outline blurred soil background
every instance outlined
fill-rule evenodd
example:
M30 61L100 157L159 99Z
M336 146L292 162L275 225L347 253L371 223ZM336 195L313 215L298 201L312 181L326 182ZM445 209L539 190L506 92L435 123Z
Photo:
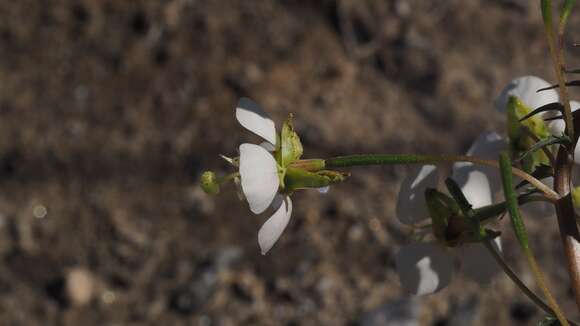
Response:
M233 111L239 97L246 96L258 101L280 124L291 111L305 148L305 157L326 157L350 153L375 152L464 153L479 133L503 128L503 117L494 110L493 100L506 83L516 76L532 74L553 80L537 1L515 0L261 1L205 0L125 1L102 0L0 1L0 310L0 325L490 325L534 325L543 315L502 275L484 290L457 272L451 285L433 297L409 298L401 292L393 260L399 248L410 241L408 230L397 221L394 208L399 185L405 174L405 167L354 169L348 182L334 186L326 196L310 190L295 193L293 218L279 242L267 256L260 256L256 232L266 217L251 214L245 202L239 202L232 186L215 198L202 193L196 182L205 168L228 174L230 170L217 154L235 155L240 142L257 140L235 122ZM576 317L554 217L528 219L535 248L564 309ZM502 222L506 259L532 284L506 218ZM580 50L568 48L569 62L578 62ZM579 15L573 15L570 32L580 27Z

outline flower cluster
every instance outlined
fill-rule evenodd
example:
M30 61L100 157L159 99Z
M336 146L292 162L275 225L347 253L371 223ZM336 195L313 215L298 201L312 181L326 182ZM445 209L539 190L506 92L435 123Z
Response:
M436 241L428 242L415 242L401 248L397 256L397 268L403 288L408 292L417 295L431 294L445 287L450 281L457 261L465 275L481 284L487 284L495 274L499 272L499 268L491 255L481 243L470 243L450 244L449 239L441 239L437 232L433 214L429 209L428 199L425 195L428 189L437 189L442 178L439 169L432 165L424 165L405 179L401 185L397 205L397 215L400 222L409 225L415 225L431 218ZM552 89L537 92L550 86L546 81L534 76L525 76L513 80L506 86L495 102L496 109L503 114L517 113L517 121L533 109L558 101L558 93ZM460 185L463 193L474 209L491 205L501 188L498 171L487 167L476 166L471 163L454 163L450 176ZM488 132L479 136L466 154L485 159L497 159L501 151L508 149L513 150L514 135L505 138L494 132ZM564 131L563 121L555 120L544 123L543 119L554 116L546 112L543 116L536 117L526 127L533 133L537 133L541 138L547 132L560 136ZM551 206L535 203L525 212L547 212ZM531 162L531 167L544 163L541 151ZM501 251L501 242L499 236L493 240L497 251ZM512 99L517 100L523 104L518 108L509 105ZM549 176L543 182L552 185L553 179ZM579 109L580 103L571 102L573 109ZM508 112L519 108L524 111ZM576 159L580 161L580 155L576 155Z

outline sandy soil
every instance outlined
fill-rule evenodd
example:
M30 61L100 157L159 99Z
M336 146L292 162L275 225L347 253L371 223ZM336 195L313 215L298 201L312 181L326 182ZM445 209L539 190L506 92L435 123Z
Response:
M14 325L378 325L379 315L398 307L416 325L531 325L543 315L502 275L486 290L457 274L451 286L435 296L404 300L394 269L394 255L408 241L407 230L395 219L394 206L398 185L406 173L403 167L355 169L349 181L332 188L327 195L304 191L294 195L295 211L288 229L268 256L260 256L255 237L265 216L253 216L231 187L219 197L209 197L198 188L197 180L204 169L229 172L217 154L235 154L239 142L253 139L234 122L233 110L239 96L249 96L264 106L279 123L292 111L308 157L326 157L349 153L378 152L463 153L479 133L503 127L503 117L493 110L493 99L507 82L515 76L531 74L553 79L536 2L522 0L376 1L301 1L168 0L164 1L61 0L48 3L26 0L0 2L0 229L0 324ZM528 221L539 257L564 308L577 318L561 256L556 221L552 217ZM508 261L531 282L506 220L501 223ZM578 62L580 50L569 49L570 63ZM576 16L569 29L580 26Z

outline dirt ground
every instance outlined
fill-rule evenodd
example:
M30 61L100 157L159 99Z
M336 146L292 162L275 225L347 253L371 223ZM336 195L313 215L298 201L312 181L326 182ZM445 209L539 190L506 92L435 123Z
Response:
M239 143L254 139L236 123L232 112L239 97L247 96L262 104L279 124L292 111L308 157L329 157L342 154L372 152L463 153L479 133L503 127L503 117L494 110L493 100L510 78L531 73L552 81L553 77L536 1L504 0L275 1L195 0L140 1L83 0L31 1L0 1L0 280L0 325L440 325L532 325L543 316L503 275L485 289L457 274L448 289L427 298L409 298L402 293L394 267L395 253L409 240L408 231L395 219L394 206L398 187L405 174L405 167L354 169L348 182L334 186L326 196L309 190L295 193L293 218L283 236L267 256L261 256L255 235L265 216L253 216L231 187L215 198L203 193L196 182L204 169L231 172L217 154L235 155ZM555 218L529 219L534 247L565 310L577 318L562 258ZM506 220L502 222L506 258L528 283L532 282ZM580 50L569 48L569 62L579 62ZM571 20L571 32L580 26L580 12Z

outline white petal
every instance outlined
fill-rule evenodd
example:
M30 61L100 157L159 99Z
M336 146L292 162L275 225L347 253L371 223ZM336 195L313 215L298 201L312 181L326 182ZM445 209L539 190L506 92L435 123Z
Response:
M424 165L417 172L409 174L402 183L399 190L396 211L397 216L400 222L404 224L415 224L428 218L428 212L425 200L425 190L428 188L436 188L438 180L438 172L435 166L431 165Z
M240 160L239 167L242 189L253 213L260 214L269 206L277 192L279 185L279 179L277 171L277 165L273 155L258 145L245 143L240 146Z
M277 241L288 224L292 211L292 200L287 196L280 201L280 205L272 216L263 224L258 233L258 241L262 255L265 255L273 246Z
M449 284L453 273L454 261L453 257L442 247L436 244L420 243L414 243L401 248L396 257L396 265L403 289L407 292L416 295L423 295L435 293Z
M563 135L565 127L565 123L563 119L559 119L557 120L553 120L548 123L548 127L551 133L556 136L560 136ZM579 109L580 107L580 102L574 101L570 101L571 108L573 112ZM556 114L551 114L551 116L556 116L561 114L559 113L554 113Z
M552 134L558 136L562 135L564 132L565 127L565 123L563 119L557 119L559 120L554 120L549 122L548 126ZM574 154L574 160L576 164L580 164L580 144L577 144ZM570 104L571 104L571 108L573 112L579 109L580 109L580 102L576 101L571 101Z
M549 87L549 83L542 79L534 76L524 76L512 80L503 90L495 101L496 109L501 112L505 112L509 97L514 96L518 97L521 101L532 109L535 109L546 104L558 101L559 97L557 91L553 89L539 92L536 91L542 88Z
M469 190L474 198L478 191L472 188L480 186L490 189L491 195L502 189L501 178L496 168L479 165L475 165L469 162L459 162L454 164L453 176L460 185L467 187L464 191ZM475 157L492 160L497 160L501 152L507 148L507 142L498 134L494 132L487 132L481 134L474 142L466 154ZM484 194L480 194L482 199L477 201L486 206L487 196ZM472 171L479 171L483 177L476 173L472 175Z
M479 170L477 166L468 166L458 169L454 169L453 178L460 186L466 198L473 207L474 208L478 208L492 204L493 201L490 184L486 174Z
M272 144L276 145L276 135L275 124L271 119L259 105L253 101L247 98L241 98L238 103L236 110L236 118L241 125L245 128L263 138Z
M267 150L269 152L274 152L276 148L275 147L272 143L268 142L264 142L260 143L260 146Z
M472 244L468 244L461 246L458 250L458 255L461 262L461 268L464 274L481 285L487 285L493 278L493 277L501 272L501 268L500 267L484 245L480 243L476 243ZM492 243L497 251L501 254L501 242L499 237L496 237Z

